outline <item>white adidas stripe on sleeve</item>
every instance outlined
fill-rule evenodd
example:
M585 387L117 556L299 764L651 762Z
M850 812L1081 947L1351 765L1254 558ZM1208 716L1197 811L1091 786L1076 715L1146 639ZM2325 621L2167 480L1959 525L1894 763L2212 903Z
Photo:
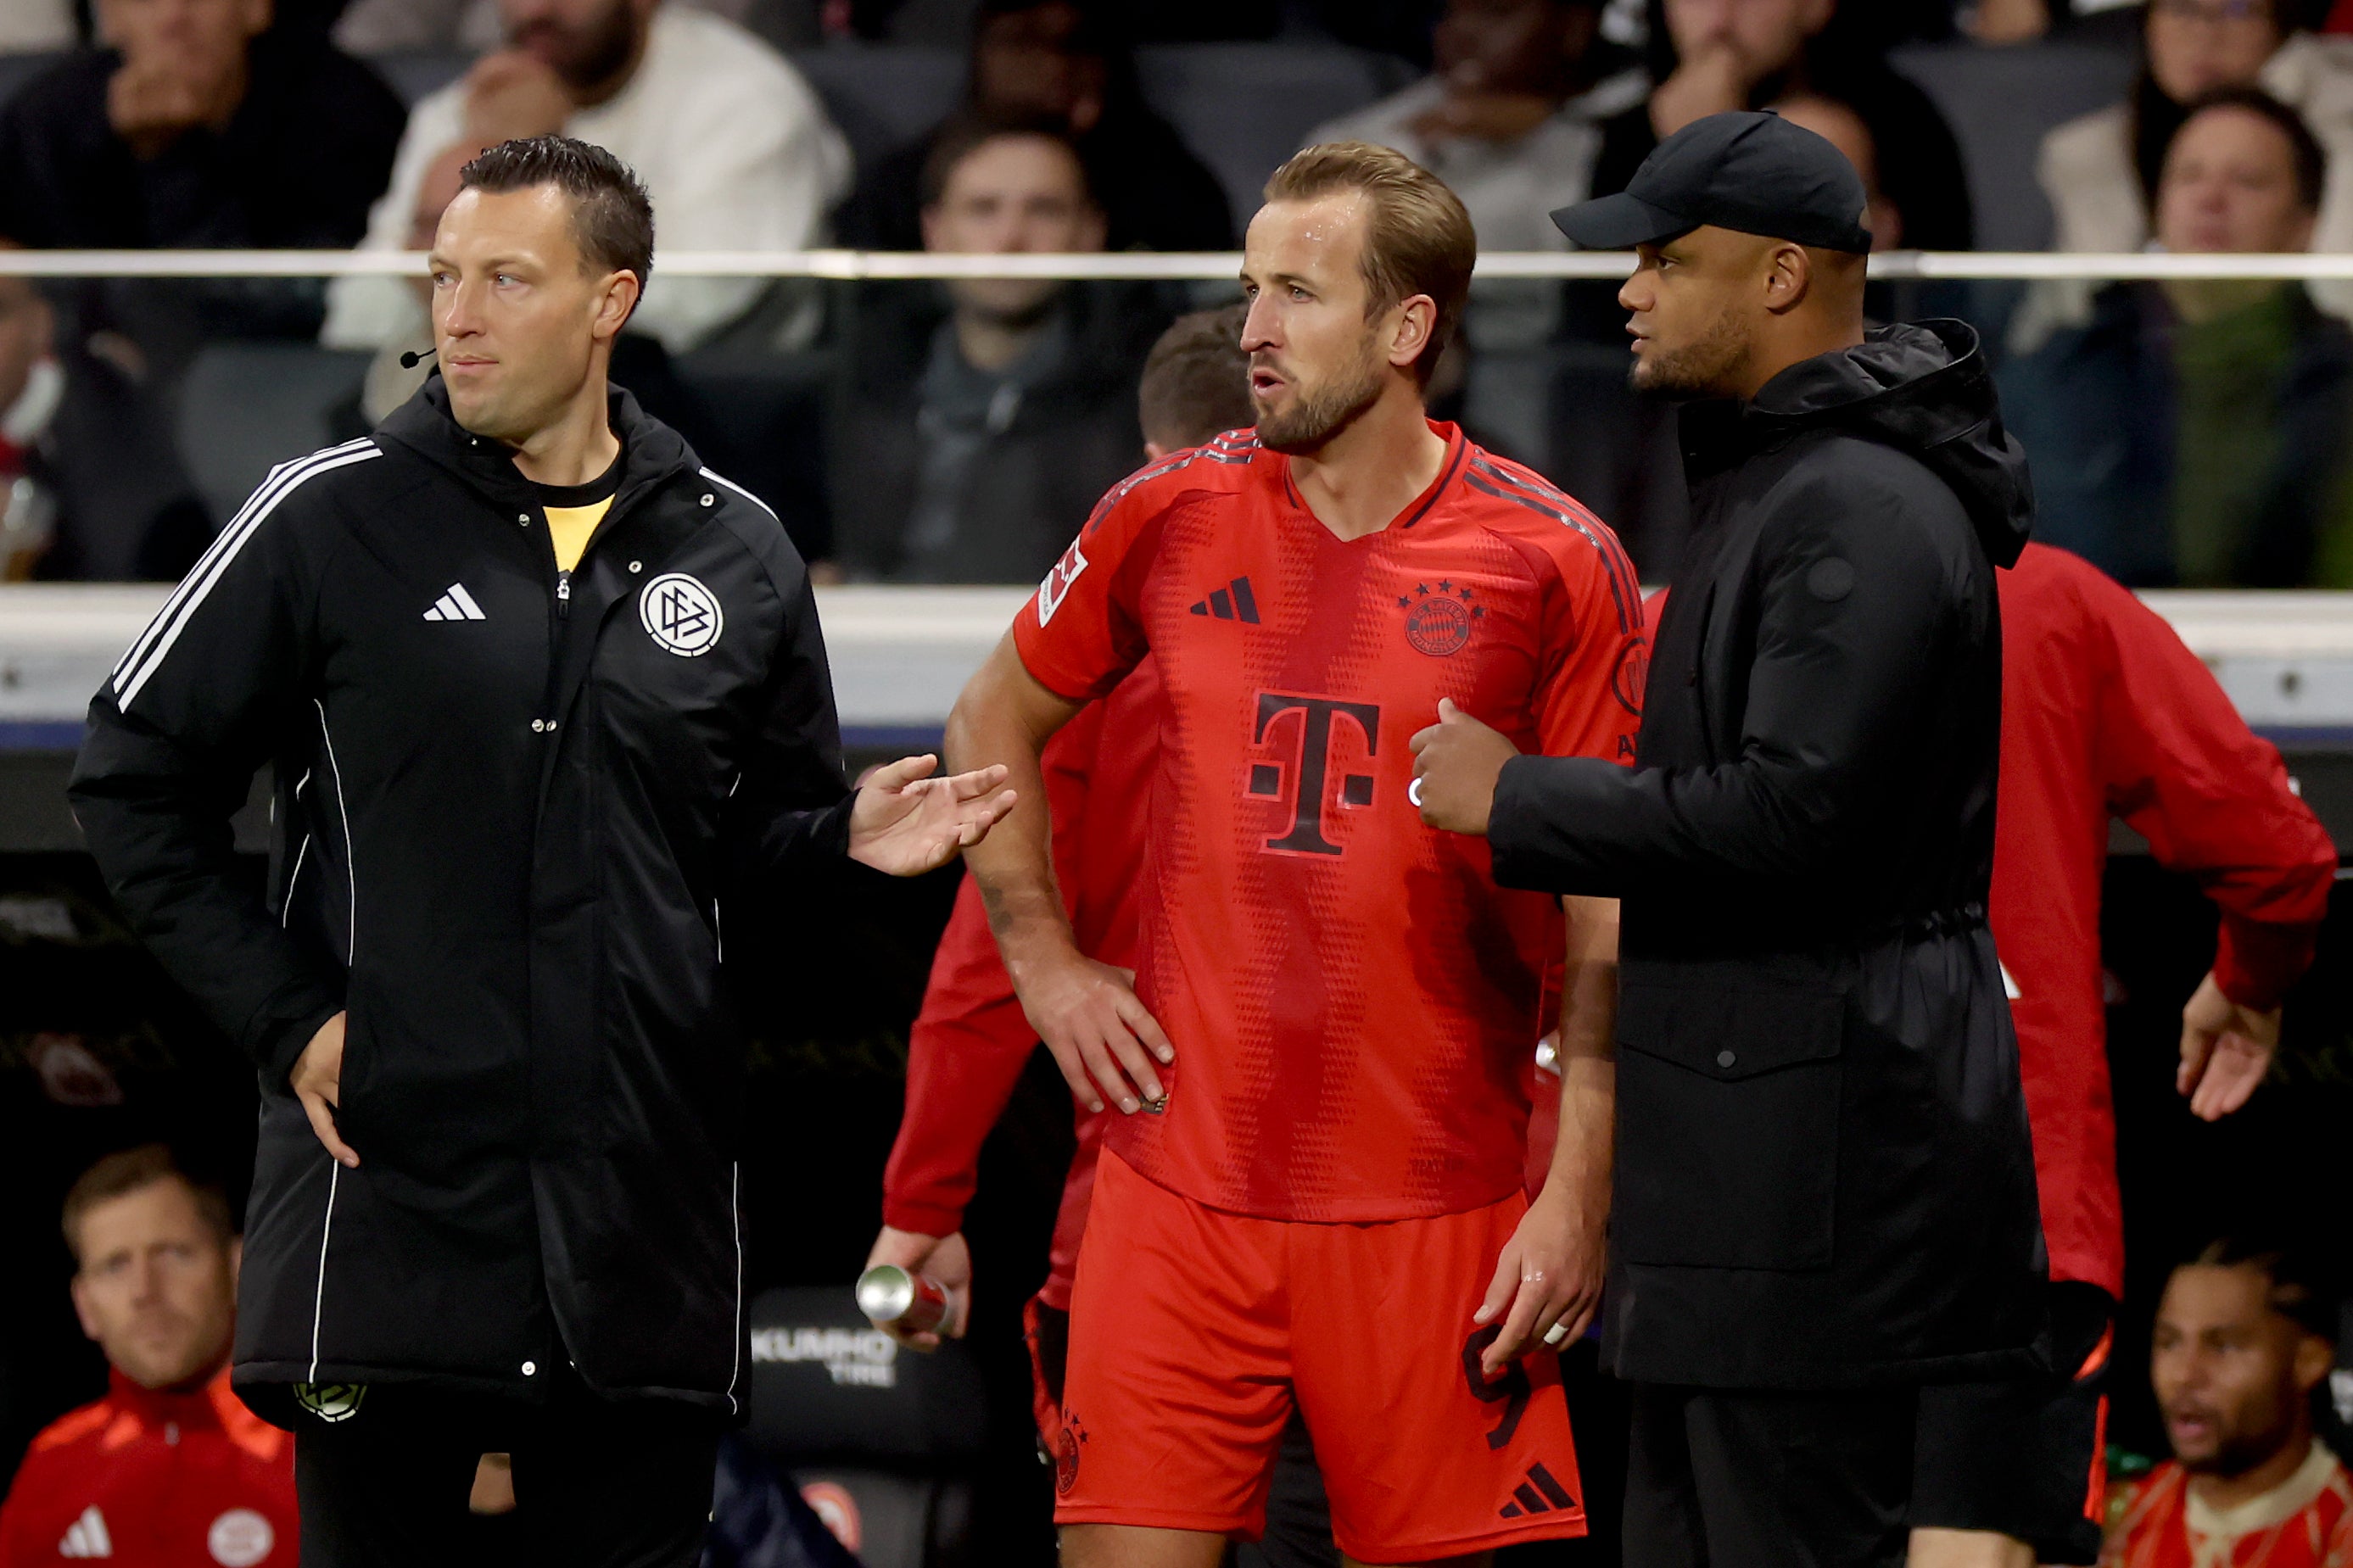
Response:
M324 451L279 470L259 491L172 596L124 660L114 680L118 709L127 710L166 657L197 609L244 546L290 493L322 474L382 457L382 450L364 439Z

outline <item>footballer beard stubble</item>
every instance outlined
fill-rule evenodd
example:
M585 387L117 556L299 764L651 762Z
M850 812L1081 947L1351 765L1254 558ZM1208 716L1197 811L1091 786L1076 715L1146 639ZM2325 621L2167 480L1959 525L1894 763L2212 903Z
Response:
M1258 412L1257 435L1262 447L1289 456L1311 452L1322 447L1377 401L1382 390L1381 367L1371 335L1367 334L1356 364L1326 385L1312 390L1301 386L1295 405L1284 415L1268 416L1253 392L1253 410Z
M1668 398L1704 399L1730 395L1736 372L1750 354L1752 346L1746 323L1737 312L1726 309L1695 340L1676 350L1655 350L1649 359L1636 357L1629 374L1629 385L1637 394Z

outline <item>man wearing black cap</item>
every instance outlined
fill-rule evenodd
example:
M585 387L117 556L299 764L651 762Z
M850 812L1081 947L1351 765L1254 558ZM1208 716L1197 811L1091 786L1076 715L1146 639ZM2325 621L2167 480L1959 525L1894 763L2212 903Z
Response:
M1994 825L2001 671L1994 569L2016 559L2031 511L2022 453L2002 432L1991 382L1969 328L1947 321L1864 331L1864 187L1830 142L1766 113L1705 118L1660 145L1625 192L1555 215L1577 245L1640 253L1620 301L1631 312L1636 389L1690 401L1682 426L1694 528L1655 635L1636 766L1514 755L1508 741L1453 710L1414 740L1425 819L1490 838L1500 883L1623 900L1618 1150L1604 1357L1636 1391L1626 1526L1627 1561L1652 1568L1901 1563L1915 1490L1951 1472L1949 1402L2038 1368L2044 1258L2014 1040L1985 913Z

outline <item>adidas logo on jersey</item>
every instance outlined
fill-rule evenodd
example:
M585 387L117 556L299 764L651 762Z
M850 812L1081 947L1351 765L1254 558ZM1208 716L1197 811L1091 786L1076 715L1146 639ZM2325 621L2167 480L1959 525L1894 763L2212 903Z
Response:
M1261 620L1249 578L1245 576L1233 579L1228 587L1216 590L1189 608L1192 615L1257 625Z
M58 1555L69 1559L88 1559L111 1558L114 1555L110 1533L102 1514L95 1504L84 1509L59 1542Z
M462 584L452 584L423 616L423 619L429 622L482 621L487 617Z
M1514 1501L1506 1502L1499 1511L1499 1517L1509 1520L1577 1508L1577 1501L1541 1461L1530 1466L1525 1480L1514 1489Z

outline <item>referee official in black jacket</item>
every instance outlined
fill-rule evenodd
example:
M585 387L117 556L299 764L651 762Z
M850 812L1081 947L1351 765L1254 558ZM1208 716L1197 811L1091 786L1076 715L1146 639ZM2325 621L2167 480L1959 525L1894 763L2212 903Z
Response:
M1011 804L1001 772L933 779L929 757L893 763L853 796L843 783L830 679L807 572L775 516L607 383L608 357L651 267L653 213L634 175L603 150L553 136L501 144L473 161L441 222L429 265L438 373L375 434L275 469L128 652L94 700L71 795L91 851L147 943L259 1066L262 1124L245 1244L234 1383L248 1405L295 1433L305 1568L458 1561L479 1456L508 1450L531 1561L573 1565L689 1565L701 1551L720 1429L742 1410L747 1382L737 1172L743 1045L721 971L727 910L788 892L797 873L843 854L893 875L931 869L984 834ZM228 821L263 761L275 767L275 842L266 905L237 874Z
M1987 920L2002 685L1995 574L2022 549L2031 508L2022 454L2005 435L1975 335L1958 321L1864 331L1864 187L1830 142L1766 113L1704 118L1659 147L1626 192L1556 216L1577 244L1641 253L1620 300L1632 313L1638 390L1694 400L1681 423L1694 527L1654 635L1636 764L1514 756L1508 740L1451 710L1413 741L1427 820L1488 837L1504 885L1623 899L1617 1153L1604 1362L1634 1386L1625 1561L1647 1568L1873 1568L1905 1563L1911 1524L1970 1522L1969 1485L1999 1473L2001 1385L2039 1371L2044 1257L2015 1042Z

